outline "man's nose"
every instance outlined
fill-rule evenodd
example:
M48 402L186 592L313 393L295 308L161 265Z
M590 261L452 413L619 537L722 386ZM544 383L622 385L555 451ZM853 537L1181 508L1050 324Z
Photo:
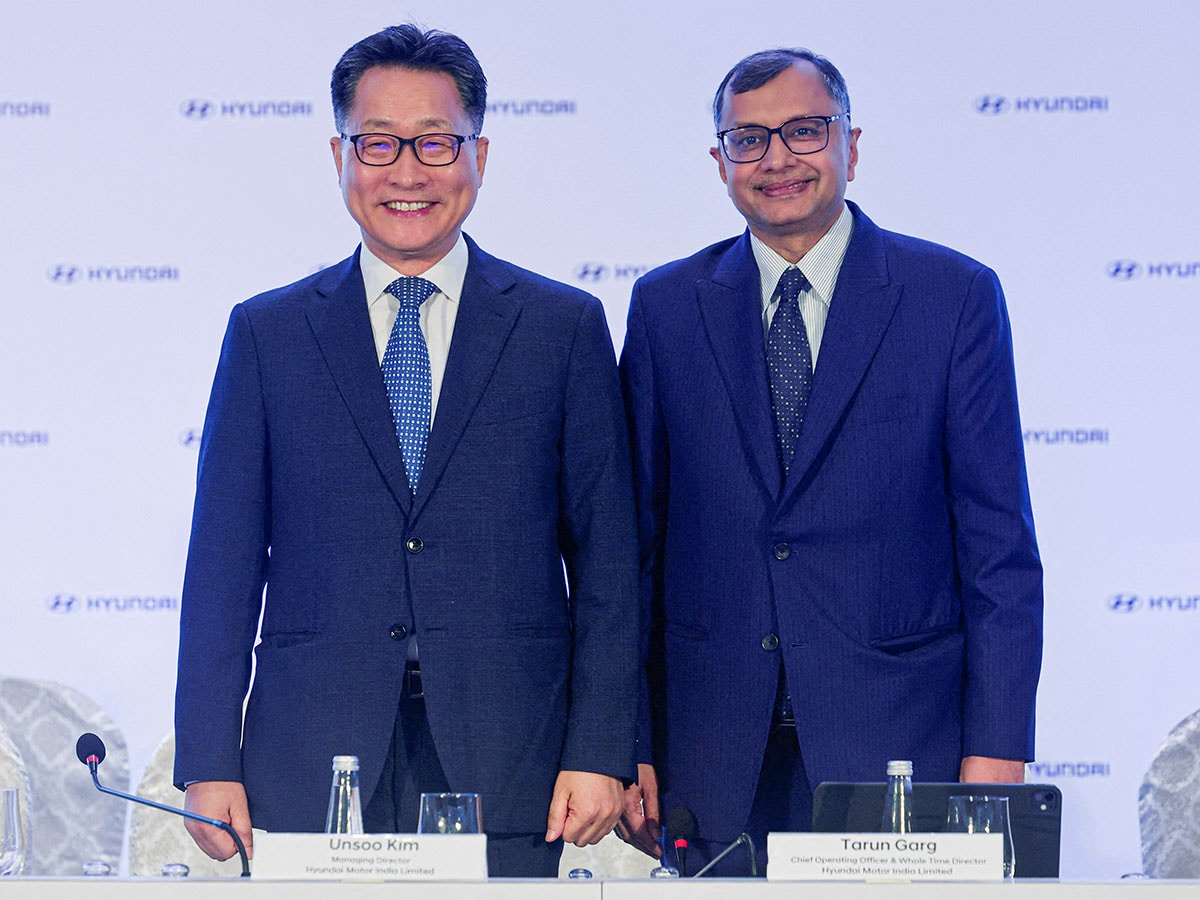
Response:
M788 148L780 134L772 133L766 153L762 162L769 167L785 167L794 164L798 159L798 155L794 153Z
M406 183L421 183L427 178L430 167L420 162L417 157L415 147L411 145L406 145L401 148L398 158L386 168L389 180Z

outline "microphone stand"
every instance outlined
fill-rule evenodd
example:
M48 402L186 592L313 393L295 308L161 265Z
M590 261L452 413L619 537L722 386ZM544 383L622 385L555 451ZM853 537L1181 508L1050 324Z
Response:
M91 777L95 786L100 792L145 805L167 812L175 813L189 819L213 826L226 832L234 842L241 860L242 868L241 877L250 877L248 857L242 840L230 823L210 818L185 810L173 807L103 786L98 779L98 766L99 760L93 753L86 760Z
M749 835L743 832L737 839L715 857L691 878L699 878L707 872L715 865L729 854L737 847L744 844L748 849L750 857L750 867L751 877L758 877L755 845Z

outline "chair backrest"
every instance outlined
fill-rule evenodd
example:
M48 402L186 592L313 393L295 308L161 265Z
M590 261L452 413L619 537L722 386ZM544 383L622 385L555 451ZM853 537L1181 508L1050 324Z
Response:
M20 818L22 846L26 848L26 857L31 843L31 833L29 815L29 807L31 795L31 787L29 777L20 752L1 724L0 727L0 788L17 788L19 792L18 805L18 813Z
M1167 736L1152 761L1139 790L1139 818L1141 834L1143 872L1151 877L1180 879L1200 877L1200 710L1181 721Z
M130 812L129 874L135 876L159 876L165 863L186 863L192 877L241 876L240 859L236 856L224 862L219 862L208 857L198 848L186 830L183 817L136 804ZM173 785L173 772L175 741L173 731L162 740L152 754L136 792L140 796L171 806L182 806L183 796Z
M103 784L127 792L129 783L128 756L124 737L106 713L98 705L74 689L53 682L5 677L0 678L0 722L22 757L28 776L27 818L30 836L24 872L28 876L80 875L83 862L101 860L118 870L125 830L126 803L95 790L87 769L75 757L75 744L80 734L89 731L102 736L108 752L101 770Z

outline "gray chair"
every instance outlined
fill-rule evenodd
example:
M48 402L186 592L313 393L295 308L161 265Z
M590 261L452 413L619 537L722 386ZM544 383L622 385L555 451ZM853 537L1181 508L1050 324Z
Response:
M1200 878L1200 710L1178 724L1168 735L1156 754L1146 774L1139 791L1139 815L1144 874L1151 877L1178 879Z
M4 728L0 725L0 788L17 788L19 792L18 813L21 824L21 836L22 846L26 848L27 857L31 839L30 818L30 810L31 786L27 770L20 752ZM21 874L23 870L19 870L17 874Z
M91 731L103 737L108 753L101 770L103 784L127 792L129 782L128 757L124 738L109 716L98 705L74 689L53 682L5 677L0 678L0 723L19 753L28 774L27 817L29 836L24 874L28 876L80 876L82 863L93 860L106 861L115 872L119 866L125 829L126 803L101 793L93 787L87 768L76 759L75 745L80 733Z

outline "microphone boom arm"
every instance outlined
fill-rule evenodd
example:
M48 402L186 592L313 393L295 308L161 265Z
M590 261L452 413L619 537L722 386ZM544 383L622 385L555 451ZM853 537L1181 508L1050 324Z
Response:
M747 833L743 832L737 839L716 856L691 878L699 878L740 845L745 844L749 851L751 877L757 877L758 873L757 869L756 850L753 841Z
M162 811L173 813L221 829L232 838L239 854L242 866L241 877L250 877L248 858L243 841L229 822L206 817L190 811L177 808L103 786L98 779L98 764L100 760L95 754L88 756L86 761L94 785L99 791L125 800L143 804Z

